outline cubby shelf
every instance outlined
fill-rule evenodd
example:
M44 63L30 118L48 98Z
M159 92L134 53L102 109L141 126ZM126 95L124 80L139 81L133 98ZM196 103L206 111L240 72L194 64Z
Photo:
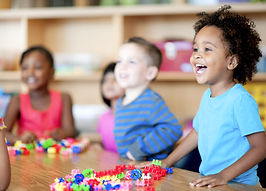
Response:
M100 68L105 64L116 59L118 50L122 43L128 38L132 36L141 36L153 42L160 41L171 38L192 40L194 35L193 25L197 19L196 14L203 11L212 12L218 9L222 5L206 6L197 6L185 4L171 4L167 5L149 5L127 6L92 6L79 8L75 7L63 8L43 8L21 9L0 9L0 58L10 54L13 58L13 62L17 65L20 55L27 47L38 44L42 44L51 50L54 54L59 53L82 53L101 56L102 60ZM171 110L179 119L184 120L194 116L200 103L201 96L207 87L196 82L194 75L190 73L168 72L161 72L151 86L165 99ZM57 89L70 93L73 98L73 104L103 104L100 94L99 82L101 76L101 72L94 72L89 74L65 75L56 75L51 87ZM232 9L252 19L256 25L256 29L260 34L262 41L261 45L266 47L266 3L238 3L232 4ZM20 73L16 71L0 71L0 85L6 92L17 92L21 91ZM256 74L253 81L255 83L262 83L266 82L266 74Z
M216 10L222 5L213 5L207 6L203 5L201 6L197 5L181 4L158 4L156 5L146 5L124 6L99 6L77 7L72 7L50 8L12 9L6 9L0 10L0 19L19 19L23 18L34 19L44 19L51 18L49 19L61 18L65 19L66 18L95 17L102 17L118 15L122 16L155 15L170 15L195 14L202 11L211 12ZM237 3L235 4L231 4L235 11L242 13L255 13L257 14L266 12L266 7L265 3Z
M193 73L173 72L161 71L158 76L157 75L156 81L163 81L167 82L167 81L171 82L186 81L191 82L196 81L194 76ZM61 74L55 75L54 81L96 81L98 82L100 80L101 72L92 72L94 73L82 74ZM1 71L0 74L0 81L19 81L20 79L20 72L18 71ZM266 73L259 73L255 74L252 81L257 82L266 82Z

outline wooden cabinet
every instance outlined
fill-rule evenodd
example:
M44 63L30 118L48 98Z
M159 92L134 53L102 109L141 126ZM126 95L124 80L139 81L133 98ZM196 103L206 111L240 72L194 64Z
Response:
M130 6L102 7L46 8L24 9L4 9L0 10L0 59L2 55L13 55L13 62L18 63L20 53L29 46L37 44L43 44L55 53L59 52L72 53L88 53L102 56L102 62L103 64L116 59L117 51L120 45L130 36L141 36L149 40L154 41L162 40L168 38L179 38L192 40L194 33L192 26L197 19L196 13L203 11L211 12L216 10L221 5L213 6L196 6L184 4L175 4L171 5L148 5ZM158 78L152 85L165 99L171 110L182 120L193 117L197 110L202 94L206 87L196 83L192 74L172 73L161 73ZM61 90L70 92L74 100L74 103L81 104L102 104L99 92L99 86L100 72L95 73L82 76L56 76L52 86ZM266 3L245 3L241 4L232 4L234 10L254 20L262 39L262 45L266 47ZM2 71L0 74L0 86L7 91L21 91L21 86L18 72L8 72ZM257 75L256 80L266 82L264 75Z

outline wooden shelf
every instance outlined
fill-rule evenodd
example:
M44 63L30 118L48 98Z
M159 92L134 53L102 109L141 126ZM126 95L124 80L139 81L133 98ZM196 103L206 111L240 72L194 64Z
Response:
M161 71L158 75L156 79L156 81L177 82L179 81L183 82L187 81L190 82L196 81L195 77L193 73L173 72ZM101 77L101 72L92 72L94 73L86 74L80 74L82 75L76 74L61 74L55 75L55 81L99 81ZM20 79L20 72L18 71L1 71L0 74L0 81L19 81ZM254 76L252 81L257 82L266 82L266 73L258 73Z
M171 82L178 81L194 81L196 82L195 78L193 74L193 73L174 72L167 72L164 71L160 72L156 80L157 81L167 81Z
M14 9L6 10L0 10L0 19L8 19L12 18L14 19L24 17L31 19L60 18L69 18L92 17L101 17L117 15L127 16L150 15L161 15L194 14L202 11L211 12L217 10L217 8L221 6L221 4L207 6L203 5L201 6L197 5L183 4L159 4L155 5L146 5L124 6L100 6L86 7L48 8ZM236 4L231 4L234 10L243 13L266 13L266 3L234 3Z
M22 52L30 46L40 44L50 49L54 54L61 53L74 53L89 54L101 59L96 63L102 66L116 59L119 48L127 38L134 36L140 36L153 42L158 42L170 38L192 40L194 35L193 25L197 19L196 14L203 11L210 12L216 11L221 5L207 6L198 6L186 4L167 4L165 5L110 6L91 6L85 7L51 8L13 9L0 10L0 51L2 59L16 66ZM171 110L180 119L190 118L195 115L199 105L201 97L207 87L196 82L194 75L190 73L170 72L160 72L152 87L165 99ZM103 104L100 93L100 84L101 72L95 72L90 74L56 75L53 83L51 84L52 88L69 93L73 98L73 104ZM266 3L237 3L231 4L233 10L245 15L253 20L262 40L261 45L266 47ZM23 89L19 71L0 71L0 86L7 92L19 92ZM257 83L266 83L266 74L256 74L252 82ZM13 61L10 61L6 55L12 55Z

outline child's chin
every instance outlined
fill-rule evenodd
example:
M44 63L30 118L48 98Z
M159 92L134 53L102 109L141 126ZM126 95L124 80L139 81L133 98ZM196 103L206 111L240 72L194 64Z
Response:
M202 80L203 79L196 78L197 83L200 84L206 84L206 81Z

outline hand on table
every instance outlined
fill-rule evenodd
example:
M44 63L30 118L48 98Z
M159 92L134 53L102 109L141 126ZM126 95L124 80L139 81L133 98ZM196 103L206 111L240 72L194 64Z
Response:
M136 165L136 168L144 168L146 166L152 166L152 161L143 161L145 162L141 162ZM164 168L169 167L165 162L165 160L161 160L161 168Z
M131 160L136 161L136 160L130 152L128 151L126 155L128 158L129 159Z
M26 132L21 135L21 140L22 142L27 144L30 143L31 143L37 139L36 135L34 133L30 132Z
M145 167L146 166L152 166L152 161L143 161L145 162L141 162L135 165L136 167L136 168L140 169Z
M63 130L59 128L56 129L50 132L50 134L51 138L52 138L57 141L59 141L65 138L65 134Z
M213 174L215 175L210 175L202 177L198 179L194 180L188 184L192 185L191 186L201 187L203 186L207 186L211 188L211 187L215 187L215 186L227 184L227 182L223 176L219 174Z

